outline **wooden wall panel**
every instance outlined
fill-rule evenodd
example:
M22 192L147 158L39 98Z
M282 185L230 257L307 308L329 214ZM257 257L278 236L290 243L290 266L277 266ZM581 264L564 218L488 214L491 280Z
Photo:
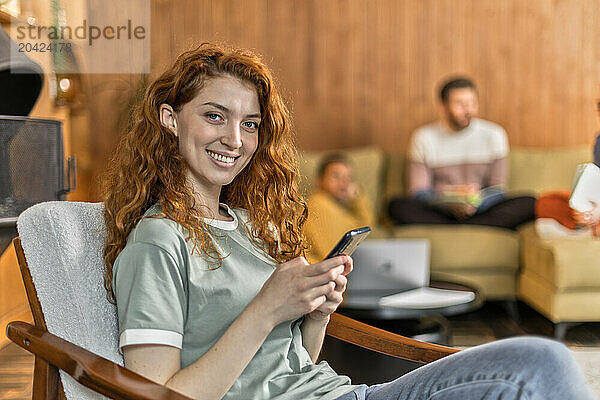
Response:
M437 117L435 88L441 79L453 73L464 73L474 77L480 86L482 115L505 126L513 146L559 146L589 143L597 127L594 101L600 94L600 54L596 40L600 35L600 4L594 0L537 0L524 2L519 0L444 0L394 1L390 0L224 1L176 1L156 0L153 18L153 71L158 72L179 52L196 42L218 40L254 49L263 54L277 76L283 91L293 107L300 147L314 149L372 144L388 149L404 150L412 129Z
M594 104L600 93L600 3L596 0L310 0L283 1L263 0L152 0L152 76L156 75L172 62L178 53L204 41L220 41L253 49L262 54L278 79L281 90L293 110L299 146L305 149L324 149L372 144L387 150L405 150L410 134L416 127L437 118L436 87L442 78L454 73L471 75L479 85L482 117L498 122L506 128L513 146L551 147L591 143L599 125ZM94 137L102 138L98 149L99 161L116 141L114 128L102 130L108 123L105 113L93 119ZM119 87L104 84L111 80L128 81L122 77L95 77L96 87ZM117 106L110 103L100 109Z

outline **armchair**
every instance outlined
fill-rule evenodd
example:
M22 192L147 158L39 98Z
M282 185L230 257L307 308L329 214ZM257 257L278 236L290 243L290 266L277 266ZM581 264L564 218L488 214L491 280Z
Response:
M123 357L118 351L118 333L116 307L107 300L103 284L103 270L102 251L106 236L102 216L103 203L62 202L55 201L35 205L21 214L17 223L19 236L13 240L23 280L36 326L19 321L11 322L6 331L8 337L18 345L35 355L33 399L95 399L107 397L117 399L187 399L187 397L149 380L123 367ZM421 342L381 330L334 313L327 329L327 335L378 352L405 359L427 363L457 352L457 349Z

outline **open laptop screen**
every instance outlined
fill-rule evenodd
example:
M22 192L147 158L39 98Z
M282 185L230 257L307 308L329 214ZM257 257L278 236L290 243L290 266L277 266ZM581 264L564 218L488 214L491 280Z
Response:
M363 242L353 253L354 269L349 275L346 296L359 292L369 291L396 292L428 286L429 280L430 244L428 239L374 239Z

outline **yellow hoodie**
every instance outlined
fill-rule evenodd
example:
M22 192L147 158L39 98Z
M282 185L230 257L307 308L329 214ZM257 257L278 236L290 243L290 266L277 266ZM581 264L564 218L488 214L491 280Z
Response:
M312 264L321 261L329 253L345 232L355 228L366 226L372 226L374 219L371 206L365 196L361 194L349 204L345 205L341 203L324 191L318 190L309 197L308 202L308 207L309 215L304 227L304 232L309 243L310 247L307 257L308 262Z

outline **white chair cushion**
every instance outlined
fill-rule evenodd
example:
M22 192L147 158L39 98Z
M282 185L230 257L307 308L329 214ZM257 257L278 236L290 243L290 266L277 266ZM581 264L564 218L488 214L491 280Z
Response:
M58 201L36 204L19 215L17 226L22 245L47 325L48 331L71 342L123 366L123 357L118 351L118 327L116 307L107 300L103 282L103 262L102 253L106 238L106 231L102 215L104 203L93 203ZM64 372L60 371L61 378L67 399L101 399L106 398L81 385Z

